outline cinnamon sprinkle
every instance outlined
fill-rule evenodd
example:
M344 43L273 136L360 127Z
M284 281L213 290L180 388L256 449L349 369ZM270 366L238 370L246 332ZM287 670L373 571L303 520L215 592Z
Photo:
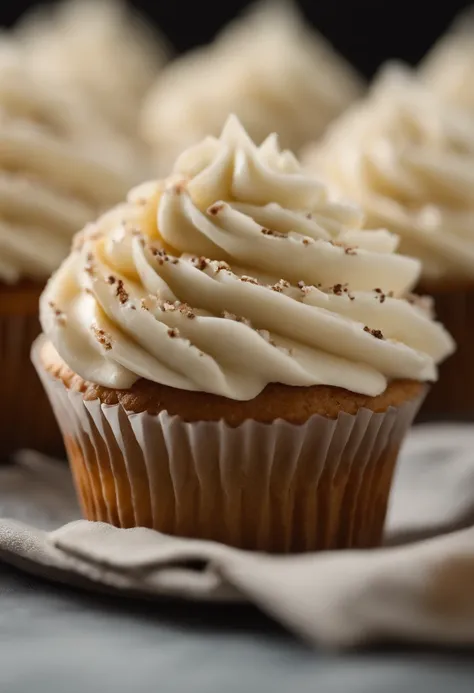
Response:
M118 298L120 303L123 305L127 303L129 299L129 295L125 289L124 284L122 280L118 280L117 284L116 295Z
M107 334L104 330L99 328L95 325L91 325L91 329L94 335L97 340L107 351L112 349L112 341L111 336Z
M219 261L214 265L216 273L217 274L221 271L230 271L231 269L230 265L227 263L223 261Z
M370 334L374 337L378 339L383 340L384 336L381 330L375 329L371 329L370 327L366 326L365 325L364 330L364 331Z
M379 288L375 288L374 291L376 295L375 298L379 300L380 303L384 303L387 295Z
M209 207L208 212L210 215L215 216L219 214L224 208L224 204L222 203L217 203Z
M252 277L245 275L243 275L240 277L240 281L245 283L249 283L255 285L260 285L260 282L256 279Z
M164 301L159 303L159 309L163 312L178 312L190 319L196 319L196 314L192 310L188 304L178 301L173 303L169 301Z
M203 271L209 266L210 262L211 261L203 256L200 257L196 257L192 258L191 262L198 270Z
M281 232L267 228L263 227L261 229L261 233L266 236L271 236L277 238L288 238L288 233Z
M342 295L345 292L347 292L347 285L345 285L338 283L340 284L335 284L330 290L332 293L338 296Z
M150 251L155 258L157 258L158 263L161 267L165 262L175 265L179 263L179 259L177 258L171 257L167 254L165 250L161 248L157 248L153 246L150 246Z
M290 287L290 283L284 279L280 279L277 283L271 286L270 285L271 290L279 293L282 293L284 289L286 289Z

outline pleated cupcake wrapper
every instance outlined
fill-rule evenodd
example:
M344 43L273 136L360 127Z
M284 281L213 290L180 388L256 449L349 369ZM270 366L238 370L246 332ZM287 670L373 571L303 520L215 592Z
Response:
M350 547L371 547L380 544L393 472L400 445L422 401L422 397L378 414L362 408L356 415L341 413L336 421L316 415L300 426L279 420L269 425L249 420L233 429L223 421L189 423L163 412L158 415L127 413L121 405L105 405L97 401L85 401L81 393L72 391L42 368L38 356L41 339L34 349L33 358L62 429L83 511L86 519L104 521L120 527L146 526L168 534L214 540L246 549L274 552L289 552Z
M422 286L416 290L420 293L428 293L433 296L435 303L435 310L437 318L453 336L457 345L457 351L440 366L439 379L428 395L419 415L419 420L461 419L474 421L474 290L456 290L448 289L435 291L431 286L424 290Z
M41 383L31 363L30 354L32 344L40 332L40 325L36 315L26 314L4 314L0 313L0 464L6 460L7 455L21 447L27 447L51 454L56 454L63 451L61 436L55 419ZM0 295L0 301L9 299Z

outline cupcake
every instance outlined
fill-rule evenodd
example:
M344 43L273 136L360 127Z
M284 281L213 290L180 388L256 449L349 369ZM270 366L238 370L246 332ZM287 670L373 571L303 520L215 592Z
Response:
M0 458L18 447L33 447L45 452L55 452L61 448L61 438L29 358L31 343L39 333L38 300L47 278L67 255L74 232L123 197L134 179L116 166L115 149L104 146L101 151L92 136L93 122L74 97L54 92L31 74L12 42L5 40L0 45L0 371L0 395L2 403L0 421Z
M170 64L159 77L144 105L142 123L144 137L156 152L155 159L158 170L166 172L184 148L198 142L209 134L218 136L229 113L236 113L252 137L261 142L271 131L277 131L284 146L296 151L303 145L319 136L329 122L349 105L364 89L363 81L356 72L321 36L310 29L290 2L258 2L251 10L233 22L210 44L190 52Z
M466 13L461 14L447 33L435 44L422 61L419 67L420 76L438 96L456 106L467 110L472 117L474 113L474 14L471 9Z
M85 518L124 527L145 526L173 535L215 540L247 549L281 552L375 546L380 542L393 471L401 442L424 397L426 383L436 380L436 364L454 350L450 335L421 307L402 298L418 281L419 261L395 254L397 238L384 230L362 230L359 209L330 199L318 179L305 175L291 152L281 151L274 135L257 148L235 117L230 117L219 139L210 137L181 154L170 177L135 188L126 201L76 237L73 252L52 277L39 303L43 335L35 345L32 356L61 426Z
M422 260L422 276L416 291L434 296L437 314L458 343L457 355L441 368L440 382L427 399L423 412L430 417L471 417L474 413L474 368L471 356L471 345L474 339L474 201L472 193L474 181L474 122L466 113L442 101L406 68L391 64L376 80L370 94L335 123L325 139L305 154L306 168L324 175L338 193L348 195L362 206L369 224L385 226L399 234L401 240L400 251Z
M88 103L101 114L110 127L133 140L137 138L138 117L143 99L166 61L168 50L163 38L157 35L141 17L130 11L123 0L67 0L56 7L41 7L26 16L17 28L17 34L22 42L24 53L42 76L46 76L59 89L72 88L80 94L83 101Z

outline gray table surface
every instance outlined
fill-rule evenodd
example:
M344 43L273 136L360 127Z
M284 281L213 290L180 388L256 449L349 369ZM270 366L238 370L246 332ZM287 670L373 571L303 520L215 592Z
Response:
M53 586L0 566L0 692L5 693L84 693L110 690L119 693L202 691L208 693L272 692L365 693L398 693L402 691L471 693L474 689L474 656L472 652L382 650L353 654L331 654L309 650L253 609L238 607L212 607L177 603L145 604L86 594L64 587Z

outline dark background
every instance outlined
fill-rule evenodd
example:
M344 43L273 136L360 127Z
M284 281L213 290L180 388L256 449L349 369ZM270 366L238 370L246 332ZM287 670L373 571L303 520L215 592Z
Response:
M458 12L471 4L470 0L329 0L300 0L299 4L307 17L332 43L369 78L381 63L390 58L399 58L415 64L448 26ZM223 25L249 3L244 0L136 0L133 4L159 25L178 51L183 51L198 44L209 41ZM10 0L1 4L0 23L6 26L11 25L25 9L38 3L34 0Z

